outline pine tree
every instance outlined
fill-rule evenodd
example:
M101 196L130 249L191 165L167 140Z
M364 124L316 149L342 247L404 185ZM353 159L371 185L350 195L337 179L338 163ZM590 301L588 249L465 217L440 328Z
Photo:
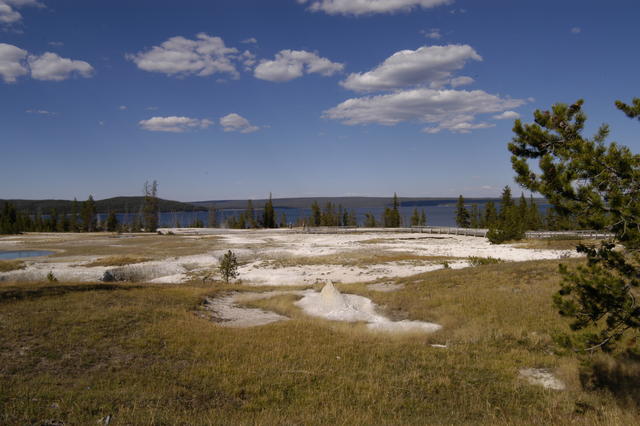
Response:
M218 213L216 208L212 206L212 207L209 208L208 213L208 227L211 228L217 228L218 226Z
M479 209L478 204L474 203L471 208L470 217L470 227L476 229L480 227L481 216L480 213Z
M114 211L110 211L107 218L106 223L106 230L109 232L116 232L118 229L118 222L117 217Z
M529 207L527 214L527 222L529 230L539 230L541 226L541 221L540 214L538 206L535 202L532 195L530 195Z
M640 256L638 252L640 245L640 155L632 153L629 148L613 143L605 143L609 133L608 125L601 126L592 138L582 136L587 116L582 112L583 101L579 100L573 105L555 104L550 111L535 111L533 124L524 124L517 119L513 129L515 135L508 147L517 182L524 187L545 197L559 217L579 218L581 225L609 231L614 237L597 245L578 244L577 251L587 256L587 264L571 270L566 266L561 266L562 282L560 291L554 296L554 302L561 315L572 318L571 330L576 334L565 337L567 345L585 352L614 350L628 333L633 337L623 342L624 350L636 357L640 349L637 337L640 327L640 305L637 297L640 284ZM640 98L635 98L631 106L617 100L616 107L632 118L640 118ZM531 168L530 163L537 160L536 169Z
M494 201L488 201L485 205L485 209L484 213L482 226L486 228L490 228L494 226L497 222L498 218L498 214L495 205Z
M237 278L238 274L238 264L237 259L234 253L230 249L219 261L219 270L222 277L227 284L229 281L231 279Z
M411 222L411 226L420 226L420 215L417 208L414 208L410 221Z
M94 200L91 194L88 198L83 204L82 209L82 214L83 230L86 232L94 232L96 228L96 208Z
M420 217L420 221L419 225L422 226L426 226L427 224L427 218L426 213L424 209L422 209Z
M75 197L72 203L70 221L70 231L73 232L79 232L78 217L79 210L78 203L77 199Z
M246 222L246 226L253 229L258 227L255 212L253 205L252 200L248 200L246 209L244 213L245 220Z
M458 227L465 228L470 228L470 217L469 213L466 208L464 199L462 195L460 195L457 202L456 209L456 223Z
M316 226L316 227L321 225L322 217L322 215L320 207L317 201L313 201L312 205L311 206L311 226Z
M266 228L275 228L276 226L275 217L275 213L272 200L272 195L270 192L268 201L265 204L263 214L263 226Z
M510 210L515 206L513 201L510 187L508 185L503 188L501 197L499 219L502 221L506 220L508 214Z
M526 200L524 196L524 193L521 193L521 195L517 208L517 214L518 218L523 222L521 223L528 225L528 208Z
M377 222L374 215L373 214L368 212L369 213L365 213L365 218L364 227L369 228L373 228L377 227Z
M152 182L153 183L145 182L143 191L144 197L143 205L144 227L147 232L156 232L158 225L158 221L159 205L157 196L158 188L157 180Z

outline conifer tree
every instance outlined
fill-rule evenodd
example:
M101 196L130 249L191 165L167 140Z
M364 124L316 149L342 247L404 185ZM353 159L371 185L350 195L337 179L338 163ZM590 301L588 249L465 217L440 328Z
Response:
M427 218L426 213L424 209L422 209L420 219L420 226L426 226L427 224Z
M117 217L114 211L110 211L107 218L106 223L106 230L109 232L116 232L118 229L118 222Z
M485 205L483 220L483 227L489 228L493 227L496 223L498 219L498 214L495 205L494 201L488 201Z
M524 193L521 193L521 196L518 203L517 210L517 215L520 220L525 224L528 225L528 208L526 200L524 196Z
M158 187L157 181L154 180L153 183L145 182L143 191L144 197L143 205L144 227L147 232L156 232L158 225L159 202L157 197Z
M524 238L526 223L522 221L519 215L519 210L515 205L511 196L511 190L509 186L504 187L501 197L501 207L497 221L490 225L487 237L492 243L497 244L512 240L519 240Z
M96 228L96 208L94 200L91 194L85 202L83 202L82 211L83 230L86 232L94 232Z
M212 207L209 208L208 213L208 227L211 228L217 228L218 226L218 213L216 208L212 206Z
M244 213L245 223L246 221L246 226L249 228L257 228L258 226L256 218L255 211L253 205L252 200L248 200L247 203L247 207ZM267 227L266 224L265 227Z
M417 208L418 207L414 208L410 221L411 222L411 226L420 226L420 215Z
M532 194L530 197L529 206L527 214L527 222L529 230L536 230L540 229L541 225L541 221L539 209L533 198Z
M481 219L478 204L474 203L471 208L470 217L470 227L476 229L480 227L480 221Z
M266 228L275 228L276 224L275 213L272 200L272 195L270 192L268 201L265 204L263 214L263 226Z
M460 195L457 202L456 209L456 223L458 227L465 228L470 228L470 217L469 213L466 208L464 199L462 195Z
M311 225L314 226L320 226L321 224L322 219L322 215L320 207L317 201L313 201L312 205L311 206Z
M70 220L70 231L73 232L79 232L78 217L79 210L77 198L74 198L73 203L72 201Z
M637 296L640 283L640 155L632 153L629 148L613 143L606 144L609 127L603 124L592 138L582 136L587 116L582 112L583 101L579 100L573 105L555 104L550 111L534 111L534 123L526 124L517 119L513 129L515 135L508 147L512 155L512 164L518 184L545 197L560 217L579 217L582 225L609 231L614 236L598 246L582 244L577 247L577 251L587 256L587 264L571 270L566 266L560 266L563 279L560 291L553 297L561 315L573 318L571 328L576 334L567 337L566 344L583 351L613 351L626 334L632 333L633 337L625 342L626 350L636 354L640 351L640 344L637 338L640 330L640 307ZM632 118L640 118L640 98L635 98L631 106L617 100L616 107ZM529 164L537 159L537 169L532 169Z
M367 212L366 214L365 212L365 219L364 226L367 228L373 228L377 227L377 222L374 215L371 213Z

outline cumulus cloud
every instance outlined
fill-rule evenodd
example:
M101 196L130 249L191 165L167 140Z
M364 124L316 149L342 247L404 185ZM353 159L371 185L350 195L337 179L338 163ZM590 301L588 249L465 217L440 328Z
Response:
M254 70L254 75L256 78L275 82L286 82L300 77L304 74L317 73L326 76L330 76L341 71L345 68L343 64L333 62L326 58L321 57L315 53L302 50L282 50L275 55L274 60L262 60Z
M473 78L466 76L462 76L451 79L450 84L453 88L474 83L475 80Z
M220 124L225 132L230 132L251 133L259 130L259 127L252 125L247 119L236 113L231 113L219 119Z
M221 37L213 37L203 33L198 33L195 40L193 40L180 36L170 38L158 46L153 46L150 50L124 55L127 59L135 63L139 69L151 72L159 72L168 75L184 76L193 75L203 77L218 73L225 73L236 79L239 75L232 60L238 52L236 48L227 47Z
M73 75L78 75L86 78L91 77L94 71L93 67L88 62L63 58L56 54L51 52L47 52L41 55L29 55L28 59L28 63L31 70L31 77L38 80L61 81L69 78Z
M493 118L499 120L512 119L516 119L520 117L520 114L514 111L504 111L503 113L496 115L493 116Z
M383 13L406 12L418 7L429 8L453 3L454 0L310 0L296 0L301 4L305 4L309 3L309 10L316 12L321 11L333 15L339 14L346 15L361 15Z
M207 119L197 119L181 116L169 116L165 117L153 117L149 119L140 121L139 124L144 130L153 131L179 133L184 132L188 130L209 128L208 127L214 123Z
M257 43L257 39L255 37L251 37L246 39L245 39L241 41L241 43L248 44L255 44Z
M427 31L420 31L426 36L424 37L436 40L442 38L442 36L440 30L436 28L434 28Z
M23 7L28 6L44 7L44 5L36 0L0 0L0 24L5 25L10 25L18 23L22 20L22 15L15 9Z
M353 73L340 83L345 88L360 92L387 90L391 90L413 85L428 84L434 87L440 87L448 82L453 72L462 68L470 60L481 61L482 57L469 45L446 45L444 46L424 46L414 50L403 50L395 53L371 71L363 73Z
M323 117L338 120L347 125L353 125L375 123L385 125L395 125L402 122L415 121L434 125L422 130L428 133L434 133L444 130L461 133L466 133L474 129L492 127L490 123L474 123L476 115L501 112L515 108L525 103L525 100L505 98L490 94L480 90L466 91L462 90L437 90L425 88L417 88L388 94L348 99L335 107L325 111Z
M26 59L28 52L10 44L0 43L0 75L6 83L12 83L16 82L17 78L27 74L29 71L26 65Z

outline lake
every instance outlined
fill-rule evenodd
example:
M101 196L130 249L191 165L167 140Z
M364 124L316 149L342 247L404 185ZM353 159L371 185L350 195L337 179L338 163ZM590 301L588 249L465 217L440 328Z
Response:
M47 256L56 253L52 251L36 250L23 250L21 251L0 251L0 260L9 260L23 258L43 256Z

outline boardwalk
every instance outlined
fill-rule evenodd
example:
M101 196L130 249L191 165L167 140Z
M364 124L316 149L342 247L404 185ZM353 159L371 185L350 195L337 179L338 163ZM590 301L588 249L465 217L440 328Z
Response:
M459 235L479 237L486 237L488 229L479 229L452 227L427 226L423 227L380 228L339 227L307 227L302 229L303 233L320 234L359 233L419 233L436 234ZM574 231L529 231L525 233L526 238L531 239L542 239L546 238L567 239L573 238L584 239L603 239L610 238L614 235L603 231L587 230L576 230Z

